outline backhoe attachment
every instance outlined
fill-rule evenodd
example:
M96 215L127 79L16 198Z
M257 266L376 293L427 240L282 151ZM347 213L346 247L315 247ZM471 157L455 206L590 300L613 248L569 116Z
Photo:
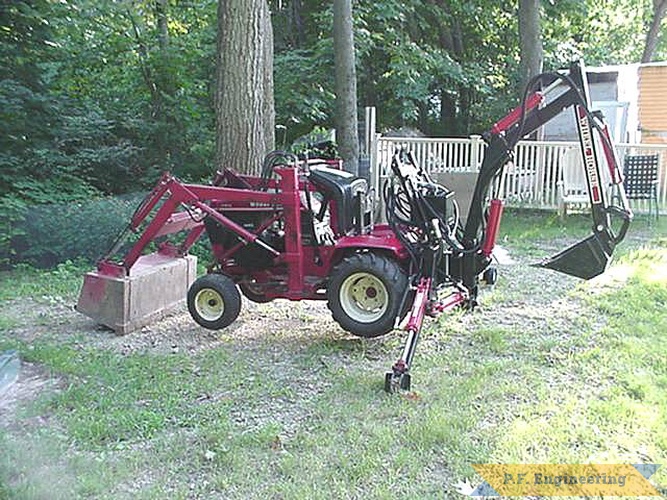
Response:
M623 179L608 127L601 113L590 111L591 103L585 69L582 61L571 65L568 72L544 73L533 78L526 89L522 104L494 125L484 136L488 145L480 171L464 232L464 247L473 248L479 244L480 232L484 224L484 203L492 181L502 170L505 164L512 160L514 149L517 143L569 107L574 109L593 219L592 235L535 265L585 279L590 279L604 272L610 261L615 248L624 238L632 218L623 186ZM472 286L483 262L475 264L476 255L468 254L463 269L463 281L466 286ZM604 186L599 159L601 146L611 182L610 186ZM543 106L547 95L561 91L559 95ZM543 84L547 84L543 91L532 91ZM608 203L607 198L618 204Z
M411 384L410 371L424 317L460 307L475 308L480 281L495 282L495 269L490 266L501 217L503 202L491 195L491 186L512 159L517 143L566 109L572 107L575 113L593 220L592 235L535 265L585 279L590 279L604 272L608 266L615 248L624 238L632 218L623 186L623 179L608 128L601 113L590 112L590 100L584 65L580 62L572 65L567 73L546 73L535 77L527 87L522 104L496 123L483 136L487 144L465 223L459 224L458 209L448 210L449 190L432 182L425 171L416 164L411 154L400 151L392 160L391 167L396 184L389 184L385 191L387 219L398 238L403 242L411 257L411 306L404 328L407 334L402 354L385 377L385 391L392 392L409 390ZM611 181L610 190L603 183L598 158L598 142L601 146ZM437 297L438 289L449 289L450 295L443 299ZM553 92L560 94L545 104L546 96ZM543 85L545 90L533 92L533 88ZM607 203L608 196L614 203Z

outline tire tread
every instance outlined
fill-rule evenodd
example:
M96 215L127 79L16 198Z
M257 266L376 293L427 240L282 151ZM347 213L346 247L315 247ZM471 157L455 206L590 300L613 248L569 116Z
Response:
M407 311L399 311L404 292L408 284L408 278L406 274L396 261L386 256L373 252L358 253L345 257L333 267L327 293L327 306L330 310L335 321L344 329L357 336L369 338L383 335L393 330L396 317L400 315L402 319ZM360 271L371 272L384 281L389 297L389 307L382 317L371 323L362 323L351 318L342 308L339 297L340 287L347 277L351 274Z

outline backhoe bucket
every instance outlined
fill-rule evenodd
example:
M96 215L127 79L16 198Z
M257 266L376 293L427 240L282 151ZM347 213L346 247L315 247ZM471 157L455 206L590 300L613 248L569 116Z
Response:
M613 237L606 229L601 232L597 232L585 239L569 247L555 255L539 263L534 264L534 266L546 268L584 279L590 279L603 273L606 269L611 260L612 253L616 244Z
M196 257L189 255L182 257L173 257L154 253L140 257L132 267L128 276L118 276L98 270L86 273L76 309L97 322L110 328L119 334L129 333L163 317L172 311L185 300L188 288L196 278Z

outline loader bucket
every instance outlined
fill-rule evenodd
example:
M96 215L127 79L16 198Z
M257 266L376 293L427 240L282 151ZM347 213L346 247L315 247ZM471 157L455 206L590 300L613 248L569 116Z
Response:
M534 264L534 266L546 268L584 279L590 279L603 273L610 262L616 242L607 229L594 234L539 263Z
M119 334L129 333L165 316L185 300L188 288L196 277L196 256L174 257L153 253L139 258L132 267L128 276L115 276L99 270L86 273L76 308L80 312L97 322L110 328Z

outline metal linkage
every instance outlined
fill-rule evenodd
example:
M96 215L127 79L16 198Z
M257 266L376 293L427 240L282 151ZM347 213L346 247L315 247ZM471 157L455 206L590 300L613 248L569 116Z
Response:
M431 300L432 291L431 287L433 282L430 277L422 277L417 285L413 304L404 329L407 335L402 354L385 376L385 392L394 393L401 391L409 391L411 387L411 378L410 371L423 324L424 319L426 315L435 316L453 309L464 304L468 299L467 295L458 289L442 300Z

